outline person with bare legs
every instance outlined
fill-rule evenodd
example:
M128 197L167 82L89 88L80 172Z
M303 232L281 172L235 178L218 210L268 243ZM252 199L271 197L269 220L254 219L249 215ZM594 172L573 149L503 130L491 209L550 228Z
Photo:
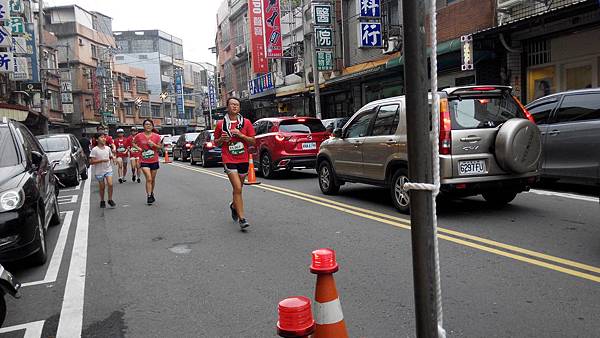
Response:
M94 137L97 145L91 150L90 157L90 163L92 167L93 174L99 183L100 203L100 208L106 208L105 193L106 188L108 188L108 205L113 208L117 205L113 200L113 182L112 178L113 174L112 161L114 158L111 148L106 144L106 135L98 133Z
M127 165L129 161L129 152L127 144L127 138L125 138L123 128L119 128L117 131L117 138L114 139L114 143L116 148L116 156L117 156L116 160L118 168L118 173L119 177L118 179L119 183L126 182L127 169Z
M131 127L131 135L127 139L127 147L129 151L130 157L132 177L132 182L141 183L140 174L141 169L140 165L141 153L137 148L133 147L133 140L138 133L138 129L134 126L135 127Z
M228 111L223 120L218 121L214 134L217 146L222 147L222 159L225 171L233 188L233 200L229 206L233 220L239 223L242 230L250 226L249 222L245 218L244 206L242 193L243 185L248 173L249 167L249 146L255 145L255 131L251 122L240 114L241 105L239 99L233 97L228 99L227 104Z
M137 134L133 140L133 146L141 152L141 169L145 177L146 181L147 204L151 205L155 202L154 191L156 183L156 178L159 168L159 160L158 151L163 149L163 144L162 146L160 135L155 132L153 120L146 119L143 123L144 132Z

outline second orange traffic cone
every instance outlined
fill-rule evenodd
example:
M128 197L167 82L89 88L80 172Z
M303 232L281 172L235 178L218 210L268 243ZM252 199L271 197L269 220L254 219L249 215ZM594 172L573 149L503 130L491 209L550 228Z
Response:
M339 269L335 255L335 251L328 249L320 249L312 252L312 264L310 268L311 272L317 275L315 298L315 315L316 329L312 338L347 338L348 335L344 320L342 309L333 275Z
M256 178L255 167L254 168L253 156L254 155L250 154L249 161L248 177L248 181L243 184L250 185L257 185L262 183L260 182L258 182Z
M169 152L165 150L164 153L164 162L162 163L172 163L172 162L169 157L168 153Z

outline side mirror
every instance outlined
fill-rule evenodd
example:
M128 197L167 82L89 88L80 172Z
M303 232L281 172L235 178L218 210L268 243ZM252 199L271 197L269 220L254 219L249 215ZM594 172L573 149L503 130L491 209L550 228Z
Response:
M44 155L36 151L32 151L32 163L35 167L39 168L44 158Z
M343 130L340 128L336 128L333 132L333 137L338 138L342 138Z

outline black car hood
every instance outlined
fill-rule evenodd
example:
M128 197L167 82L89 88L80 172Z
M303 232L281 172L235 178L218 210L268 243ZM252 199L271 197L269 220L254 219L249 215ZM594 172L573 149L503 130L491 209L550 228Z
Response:
M65 151L61 152L50 152L46 153L49 162L51 163L55 161L60 161L64 156L69 154L69 151Z
M0 191L3 191L15 188L19 186L23 178L25 173L25 169L23 165L19 164L20 165L5 167L0 167Z

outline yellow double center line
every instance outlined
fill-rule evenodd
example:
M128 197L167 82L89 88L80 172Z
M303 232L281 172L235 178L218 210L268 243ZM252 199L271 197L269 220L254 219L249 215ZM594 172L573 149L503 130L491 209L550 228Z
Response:
M600 268L566 259L549 255L503 243L453 230L438 227L438 238L483 251L545 268L592 281L600 283ZM403 229L410 230L410 220L339 202L322 197L304 193L290 189L264 184L254 186L254 187L329 208ZM204 169L178 164L171 164L180 168L205 174L220 178L227 179L227 175Z

